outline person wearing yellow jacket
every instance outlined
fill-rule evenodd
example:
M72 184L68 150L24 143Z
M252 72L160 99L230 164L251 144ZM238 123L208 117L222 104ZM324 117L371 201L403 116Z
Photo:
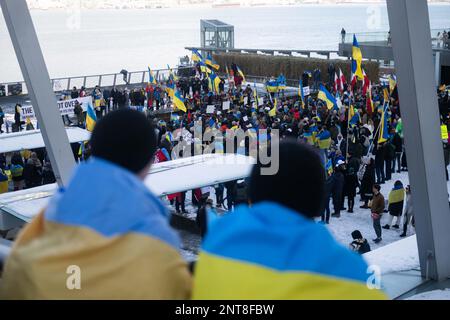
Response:
M69 184L52 198L47 208L21 232L5 265L0 293L1 299L189 299L191 290L191 280L188 268L178 251L180 243L178 237L170 227L168 214L165 207L156 196L152 194L142 181L147 176L156 147L156 136L154 128L141 112L125 109L110 113L97 123L91 138L92 159L78 166ZM118 132L117 127L125 129Z

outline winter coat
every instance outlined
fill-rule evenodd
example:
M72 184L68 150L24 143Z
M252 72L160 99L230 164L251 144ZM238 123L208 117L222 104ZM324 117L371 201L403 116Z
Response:
M400 188L394 188L389 194L389 198L388 196L389 203L388 208L390 215L398 217L402 215L404 202L405 195L405 191L402 185Z
M337 170L332 176L333 183L332 184L332 192L333 198L335 202L342 198L342 196L344 189L345 178L343 173L341 171Z
M375 169L373 163L368 165L367 164L361 183L360 191L364 199L370 199L373 197L373 193L372 189L374 184L375 184Z
M385 206L385 201L384 197L381 193L377 193L379 194L373 196L372 201L371 212L374 213L375 213L381 216L384 212Z
M354 251L360 254L364 254L371 251L370 245L369 245L368 241L364 238L360 239L357 239L353 241L350 245L353 251Z
M359 185L359 182L356 174L349 173L348 170L345 176L344 191L344 195L349 197L352 198L356 197L356 189Z
M395 152L397 153L401 153L402 151L402 140L399 134L397 133L393 136L392 140L392 144L393 144L395 148Z

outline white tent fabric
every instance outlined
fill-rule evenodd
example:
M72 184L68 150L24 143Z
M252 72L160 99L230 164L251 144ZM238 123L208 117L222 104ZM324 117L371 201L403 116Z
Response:
M144 183L155 195L162 196L178 192L185 191L229 181L242 179L246 177L250 174L254 159L245 156L232 154L210 154L208 155L203 155L161 163L154 164L147 178ZM8 193L0 195L0 214L10 214L27 223L42 210L47 204L50 198L57 189L57 185L54 184L31 189Z
M42 135L40 130L34 130L30 131L24 131L16 133L4 134L0 135L0 153L4 153L18 151L22 150L31 149L41 148L45 146ZM66 130L70 143L72 143L84 141L88 141L90 138L90 132L86 130L79 128L66 128Z

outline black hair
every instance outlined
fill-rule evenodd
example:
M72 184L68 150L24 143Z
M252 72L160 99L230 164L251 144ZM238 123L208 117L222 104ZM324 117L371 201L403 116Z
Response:
M374 188L378 191L382 190L381 189L381 186L378 184L374 184L373 187Z
M154 126L146 118L143 113L127 109L121 109L108 114L97 123L93 132L90 142L93 156L110 161L134 173L139 173L151 162L157 147L157 140Z
M352 232L351 235L354 240L360 239L364 238L363 237L360 231L358 230L356 230Z
M308 218L312 218L320 216L323 206L324 200L325 178L325 172L321 159L316 150L308 145L299 143L293 139L287 139L279 144L279 171L274 175L261 175L261 170L264 166L259 162L254 166L250 178L249 193L249 197L252 203L256 203L266 201L272 201L292 209ZM272 154L272 159L277 155Z

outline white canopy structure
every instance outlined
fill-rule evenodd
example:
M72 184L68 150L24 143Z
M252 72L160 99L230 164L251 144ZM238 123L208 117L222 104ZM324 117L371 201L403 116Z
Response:
M0 153L15 152L13 151L27 150L45 147L44 141L40 130L33 130L29 131L24 131L16 133L6 134L0 135ZM72 143L84 141L88 141L90 138L90 132L86 130L79 128L72 127L74 128L66 128L67 135L70 143Z
M153 191L154 194L161 196L225 182L242 179L249 176L254 159L249 157L233 154L208 154L166 162L154 164L145 182L146 186ZM8 193L0 195L0 231L6 223L3 219L9 219L13 218L16 222L22 223L31 221L47 204L50 198L58 188L57 184L52 184L35 188Z

